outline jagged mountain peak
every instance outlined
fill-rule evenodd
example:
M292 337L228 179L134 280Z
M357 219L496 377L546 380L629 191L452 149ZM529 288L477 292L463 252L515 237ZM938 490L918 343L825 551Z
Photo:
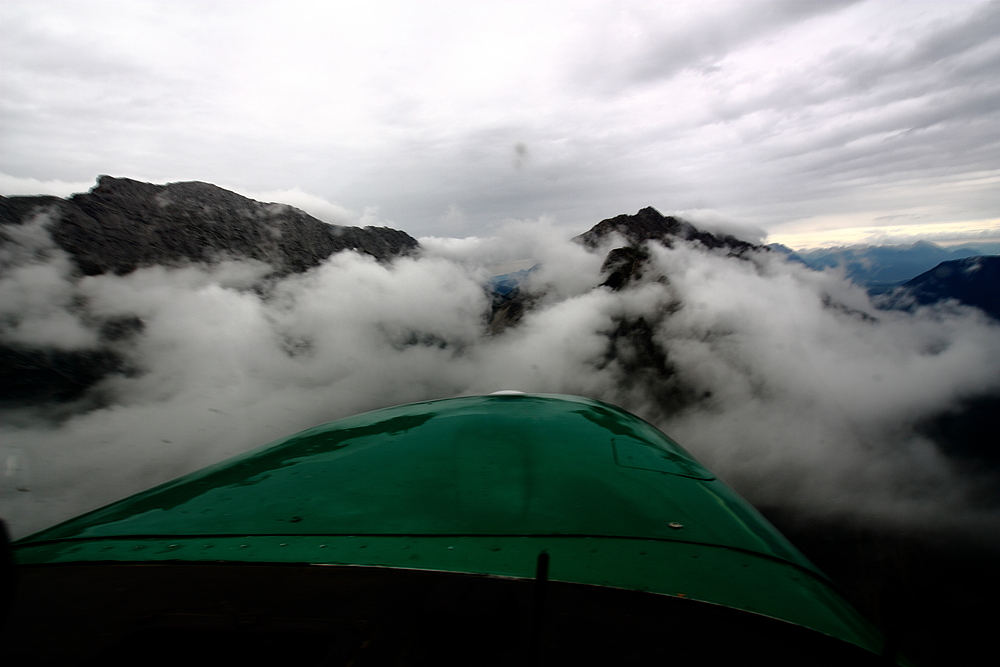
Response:
M620 234L631 244L639 244L648 240L661 240L671 237L675 237L685 232L689 224L672 216L664 216L653 207L645 207L633 215L623 214L603 220L586 232L574 238L588 247L597 247L602 240L614 233Z
M734 254L741 254L749 250L762 248L728 235L717 235L699 229L685 220L672 216L665 216L653 207L645 207L633 215L620 215L603 220L587 231L573 239L588 247L595 248L606 238L615 233L620 234L629 245L636 246L648 241L657 241L671 248L675 240L694 241L710 249L727 248Z

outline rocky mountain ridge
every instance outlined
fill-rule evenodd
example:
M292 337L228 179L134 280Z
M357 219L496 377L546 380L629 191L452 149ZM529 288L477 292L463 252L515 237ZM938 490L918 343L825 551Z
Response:
M317 265L332 254L348 248L384 260L416 250L417 241L404 232L387 228L338 226L325 223L291 206L259 202L204 182L184 182L156 185L124 178L101 176L93 190L64 199L48 196L0 197L0 225L23 224L38 213L47 213L51 218L48 228L54 242L68 253L84 276L111 273L122 275L144 266L211 261L229 257L248 258L270 263L279 275L300 272Z
M926 241L920 241L907 245L863 245L795 251L779 244L768 244L768 248L786 255L789 260L801 263L815 270L842 267L846 276L855 282L865 286L871 294L887 292L922 273L933 269L943 262L969 257L994 255L1000 252L1000 244L984 243L945 248Z

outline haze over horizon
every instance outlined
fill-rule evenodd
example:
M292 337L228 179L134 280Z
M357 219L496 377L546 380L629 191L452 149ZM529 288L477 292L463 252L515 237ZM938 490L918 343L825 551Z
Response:
M797 248L850 243L911 243L920 239L946 244L1000 241L1000 81L1000 2L680 2L432 3L376 2L355 6L317 2L8 2L0 5L0 139L0 194L67 194L89 191L99 173L153 182L204 180L261 200L289 203L331 223L388 225L421 237L489 237L514 220L537 220L578 233L602 219L648 206L705 224L731 227Z

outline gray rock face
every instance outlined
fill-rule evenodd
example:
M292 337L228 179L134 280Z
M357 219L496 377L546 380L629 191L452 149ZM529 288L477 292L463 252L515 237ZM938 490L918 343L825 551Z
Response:
M126 274L140 267L189 261L210 261L229 257L250 258L270 263L280 275L308 270L339 250L351 249L384 260L416 250L418 242L403 231L371 227L362 228L328 225L289 205L261 203L204 182L185 182L157 185L127 179L102 176L92 191L65 199L45 196L0 198L0 224L17 224L40 210L49 209L54 219L49 228L54 242L67 251L85 276L106 273Z
M616 291L620 290L632 281L642 277L642 268L650 257L648 250L640 246L628 246L612 249L607 256L601 267L601 274L608 276L602 284Z

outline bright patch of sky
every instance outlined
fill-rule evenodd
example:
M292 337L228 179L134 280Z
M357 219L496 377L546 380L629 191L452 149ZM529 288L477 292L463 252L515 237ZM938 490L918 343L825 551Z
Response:
M391 225L417 236L481 236L510 219L547 218L577 234L601 219L652 205L664 212L704 209L770 234L769 241L815 245L858 238L929 238L948 243L973 233L1000 239L1000 3L975 1L709 2L235 2L69 2L5 0L0 9L0 194L86 191L101 173L156 182L199 180L297 205L328 221Z

